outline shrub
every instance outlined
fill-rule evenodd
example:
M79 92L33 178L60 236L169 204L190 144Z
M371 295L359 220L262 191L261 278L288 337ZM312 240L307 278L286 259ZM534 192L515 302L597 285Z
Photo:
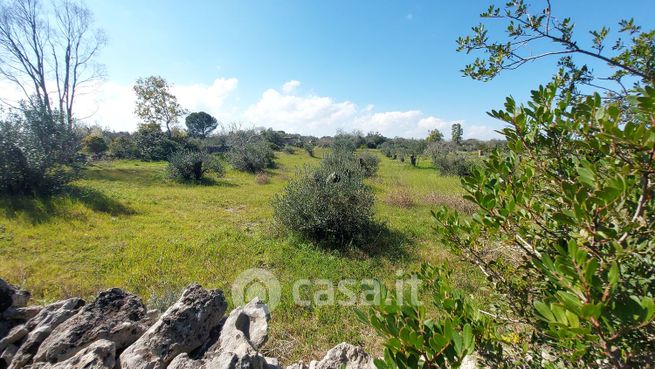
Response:
M158 124L141 124L134 136L134 140L138 151L139 158L146 161L155 161L166 160L173 152L177 151L179 147L178 143L168 138L166 134L163 132Z
M315 146L315 145L310 142L307 142L303 144L303 147L304 149L310 157L314 157L315 153L314 154Z
M106 140L102 136L98 134L92 133L83 138L82 143L82 148L86 153L91 155L96 158L101 156L108 150L108 146Z
M458 146L451 142L431 142L424 151L424 155L428 156L431 158L433 166L443 175L447 175L463 177L470 175L474 167L480 163L480 158L470 153L462 152Z
M289 145L284 145L283 150L285 153L290 154L294 154L295 152L295 148L293 146Z
M228 161L235 169L252 173L256 173L268 168L274 167L274 153L268 142L252 131L238 131L230 133L228 137L228 144L230 148L226 156Z
M109 147L109 155L114 158L121 159L130 159L137 158L139 153L132 137L127 135L117 137L110 142Z
M4 120L0 122L0 191L12 194L45 194L58 191L68 182L73 179L82 162L76 153L79 146L79 139L63 120L43 112L32 110L26 110L21 114L11 114Z
M297 178L289 182L283 193L275 196L273 203L275 220L289 230L311 240L337 246L343 245L350 241L359 242L368 234L373 225L373 206L374 198L372 189L363 183L364 175L356 162L342 155L331 154L326 157L318 168L314 169L304 168L299 174Z
M173 178L186 181L191 180L201 180L204 174L208 172L212 172L218 176L222 176L224 173L224 169L217 159L203 152L186 150L181 150L171 155L169 160L168 169L169 175Z
M358 162L366 177L370 177L374 176L377 172L379 167L379 162L380 162L379 158L375 155L371 154L367 152L365 152L358 156Z

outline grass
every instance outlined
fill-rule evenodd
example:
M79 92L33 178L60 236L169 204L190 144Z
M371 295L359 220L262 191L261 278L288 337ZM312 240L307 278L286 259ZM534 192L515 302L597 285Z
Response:
M31 290L36 301L45 302L69 296L83 296L90 299L100 290L117 286L137 294L156 306L173 302L176 293L191 282L197 282L208 288L223 288L228 297L232 281L244 270L255 267L270 270L282 285L282 301L274 312L267 351L287 361L317 357L342 340L362 345L373 352L379 352L379 342L369 329L358 322L351 307L333 306L296 306L291 299L293 282L299 279L378 279L391 285L395 270L410 270L425 262L439 262L453 257L435 241L430 212L432 205L422 200L434 193L446 198L459 198L462 192L457 178L438 176L425 160L415 167L382 157L378 176L369 180L376 193L376 217L387 224L388 231L372 241L369 252L353 250L345 252L327 251L279 231L272 223L271 200L302 165L315 165L320 161L298 150L295 154L277 153L278 168L266 172L267 180L264 184L254 175L228 170L224 178L215 178L200 184L182 184L166 179L165 163L149 163L134 161L97 162L86 169L81 179L75 181L65 193L48 199L22 198L0 198L0 277ZM410 208L394 206L383 200L400 190L412 194L416 204ZM462 269L462 283L474 290L475 279Z

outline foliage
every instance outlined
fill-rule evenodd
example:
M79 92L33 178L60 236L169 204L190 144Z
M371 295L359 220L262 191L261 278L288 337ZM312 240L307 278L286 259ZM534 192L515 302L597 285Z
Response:
M283 150L285 153L290 154L295 154L295 148L293 146L289 145L284 145Z
M252 173L256 173L268 168L274 167L274 161L275 155L268 142L263 137L253 130L238 130L230 132L227 138L227 142L229 149L226 156L227 160L235 169Z
M450 175L462 177L465 177L471 174L478 160L473 159L469 154L454 152L442 151L438 149L434 151L430 151L431 159L434 167L438 170L441 175Z
M185 121L189 135L189 136L194 137L201 138L205 138L213 131L218 127L218 122L216 118L205 112L194 112L188 115L185 119Z
M357 158L357 159L365 177L370 177L374 176L377 172L379 167L380 159L375 155L368 152L362 152Z
M170 87L167 81L159 76L151 76L146 78L139 78L133 88L137 97L135 113L146 125L157 125L161 127L162 123L165 126L168 138L172 138L172 129L182 115L187 111L181 107L176 98L170 91Z
M379 146L388 140L388 139L378 132L370 132L364 137L365 143L367 148L372 149L378 148Z
M279 150L285 147L285 139L283 131L278 131L268 128L269 129L262 130L260 134L261 134L262 138L270 143L272 150Z
M111 157L119 159L131 159L138 158L139 152L135 144L134 140L132 136L128 134L129 135L122 135L115 138L110 142L108 150Z
M305 142L303 145L303 148L307 153L310 157L314 157L315 153L314 155L315 146L313 143L309 142Z
M617 104L604 104L598 94L581 100L573 99L570 93L558 100L558 85L551 84L532 93L532 101L526 106L519 106L509 97L502 111L493 111L491 115L510 124L503 132L507 140L508 152L495 151L473 174L462 181L470 199L480 208L470 221L443 209L436 215L443 241L464 258L480 266L494 283L497 292L509 302L506 316L513 316L532 327L531 350L538 351L537 344L547 344L559 353L552 359L568 366L584 367L600 361L614 368L643 367L652 362L655 308L654 210L655 124L655 89L649 87L634 101L632 119L625 121ZM485 251L490 246L506 249L505 253L493 258ZM513 255L515 262L508 262L507 255Z
M655 83L655 30L643 31L635 24L633 19L619 21L619 33L611 34L609 28L605 27L588 32L593 36L591 43L585 43L581 40L574 39L575 22L571 18L555 16L550 2L546 2L543 9L534 11L522 0L514 0L506 3L505 7L501 8L492 5L481 14L481 18L505 21L505 37L498 40L490 40L488 27L483 24L473 27L473 35L458 38L458 51L484 53L486 57L480 57L463 69L463 74L479 80L488 81L504 70L512 70L532 61L553 56L561 57L559 63L561 68L558 77L566 86L565 90L576 94L580 92L578 86L584 85L605 90L611 95L624 97L630 93L625 87L626 83L634 82L638 85ZM576 65L574 56L583 56L609 66L614 71L611 75L597 76L593 74L593 65ZM552 49L543 45L555 45ZM612 47L606 47L608 42L612 43Z
M424 265L419 272L411 275L421 283L421 292L433 297L430 302L440 313L438 319L431 315L421 301L413 301L417 296L397 289L391 293L383 292L382 303L369 309L367 314L358 311L359 319L374 328L378 335L385 339L384 356L375 360L375 365L378 369L409 368L435 369L440 368L459 368L466 356L473 354L477 346L489 346L493 348L494 327L491 321L481 313L466 297L465 293L452 285L450 274L445 269Z
M161 130L160 126L156 123L150 124L141 124L134 136L134 141L138 151L139 158L146 161L154 161L165 160L174 152L178 149L178 143L168 138Z
M333 246L342 246L350 242L360 242L371 231L373 224L373 206L374 198L372 189L363 182L364 174L359 165L351 156L341 152L328 154L317 169L305 168L299 172L297 178L291 180L282 193L275 196L273 201L274 219L289 230L311 240Z
M92 133L84 137L82 141L82 149L87 153L94 156L94 157L98 157L105 153L109 148L105 139L103 136L96 133Z
M13 113L0 122L0 192L5 192L11 194L46 194L58 191L68 182L73 179L74 175L81 165L76 152L79 145L79 140L75 133L68 128L67 122L63 119L52 116L43 110L29 110L25 109L22 114Z
M453 123L451 129L451 141L456 144L458 145L462 143L463 137L463 129L460 123Z
M426 140L428 143L439 142L443 141L443 135L438 129L434 129L430 131Z
M200 151L180 150L170 156L168 167L168 172L171 178L187 181L191 180L200 181L207 172L211 172L218 176L222 176L224 174L224 170L220 162L214 157Z
M332 138L331 146L334 151L340 151L353 153L359 147L364 144L364 138L356 132L351 134L347 133L340 132Z

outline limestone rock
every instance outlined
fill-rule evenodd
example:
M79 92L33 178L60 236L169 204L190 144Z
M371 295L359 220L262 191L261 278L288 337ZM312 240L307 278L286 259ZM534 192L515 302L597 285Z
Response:
M34 362L45 361L52 363L63 361L71 357L92 343L101 339L105 339L114 342L116 350L121 351L137 340L148 328L148 321L146 308L140 299L119 289L115 288L100 293L96 300L80 309L78 313L55 328L52 332L43 342L34 358Z
M259 350L268 339L268 322L270 319L270 312L267 306L257 297L243 307L238 307L231 312L224 324L218 341L213 347L208 350L211 352L226 351L239 353L250 347L253 351Z
M27 367L27 369L114 369L116 365L116 347L114 343L110 341L101 339L91 344L67 360L54 364L50 363L40 362L34 364Z
M186 354L178 355L167 368L172 369L270 369L279 368L278 360L264 357L258 351L268 338L268 322L270 318L268 307L257 298L243 307L239 307L233 310L223 324L218 341L206 352L204 358L197 360L193 360Z
M29 332L24 325L20 325L13 328L0 342L0 352L8 346L17 342L23 339Z
M0 368L4 368L8 367L17 351L18 351L18 346L17 346L13 344L9 344L7 347L2 350L0 350Z
M26 323L25 328L30 332L14 357L9 369L18 369L23 367L31 361L33 357L37 352L41 344L50 334L56 327L65 321L76 313L80 307L84 305L84 301L78 298L71 298L71 299L60 301L46 306L33 318Z
M210 331L219 323L225 312L227 305L222 291L214 290L207 291L195 283L186 288L179 300L164 313L158 321L120 355L120 364L123 369L164 369L177 356L182 353L188 353L201 346L209 337Z
M11 307L22 307L26 305L29 300L30 296L29 292L19 289L11 285L2 279L0 279L0 313Z
M324 358L319 361L312 361L309 366L309 369L338 369L344 364L346 369L375 369L375 368L372 358L360 347L345 343L341 343L327 352Z
M17 320L26 321L34 317L42 310L42 306L33 305L35 306L17 307L13 306L4 311L1 315L2 319L9 320Z

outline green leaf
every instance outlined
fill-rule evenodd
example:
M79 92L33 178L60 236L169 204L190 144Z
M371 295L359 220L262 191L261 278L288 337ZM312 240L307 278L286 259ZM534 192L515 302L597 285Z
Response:
M544 303L539 301L535 301L534 305L536 309L543 319L550 322L554 322L556 321L555 317L551 311L551 309Z

